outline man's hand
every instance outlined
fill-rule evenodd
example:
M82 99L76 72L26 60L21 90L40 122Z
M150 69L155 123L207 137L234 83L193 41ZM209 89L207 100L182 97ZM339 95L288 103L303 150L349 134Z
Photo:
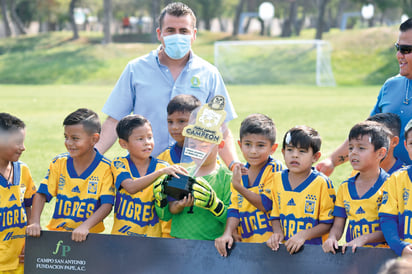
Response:
M327 158L321 161L316 165L316 169L321 172L325 174L326 176L330 176L334 170L335 167L333 163L331 158Z
M217 217L221 216L224 212L225 207L222 201L217 197L215 192L209 184L203 178L199 177L195 179L195 181L192 186L192 191L194 199L194 204L195 206L207 209L213 213Z

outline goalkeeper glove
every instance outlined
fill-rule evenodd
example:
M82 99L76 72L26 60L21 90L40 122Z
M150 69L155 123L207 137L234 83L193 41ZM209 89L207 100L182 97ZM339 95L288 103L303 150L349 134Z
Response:
M167 196L164 192L164 184L167 179L168 175L167 174L163 174L156 179L153 184L153 193L155 200L156 205L161 208L165 207L167 204Z
M192 192L194 199L194 205L198 207L204 208L212 212L217 217L221 216L224 212L225 207L223 203L217 196L215 192L205 179L198 177L200 178L195 178L195 182L193 182L192 188Z

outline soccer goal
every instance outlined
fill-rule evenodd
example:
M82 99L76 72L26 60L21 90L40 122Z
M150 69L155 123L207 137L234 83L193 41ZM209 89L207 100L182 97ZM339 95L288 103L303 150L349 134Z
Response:
M215 66L218 68L226 83L231 84L248 84L252 85L265 84L288 84L330 86L335 86L335 82L331 66L331 46L329 42L321 40L263 40L261 41L223 41L215 42L214 49Z

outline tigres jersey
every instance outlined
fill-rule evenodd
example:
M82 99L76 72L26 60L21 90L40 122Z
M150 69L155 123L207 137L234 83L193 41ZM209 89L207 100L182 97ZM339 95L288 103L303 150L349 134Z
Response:
M6 179L0 176L0 256L0 271L15 270L19 264L19 259L18 257L24 247L25 239L25 230L27 223L27 219L25 207L31 207L33 197L36 191L35 186L28 167L23 162L12 162L14 171L13 182L9 183Z
M411 197L412 187L412 166L408 166L391 175L385 183L383 189L383 193L382 204L379 210L379 216L381 219L385 217L396 221L398 230L397 233L402 241L412 244L412 201Z
M115 192L110 164L111 162L96 150L96 154L95 158L91 164L82 174L78 175L75 170L73 164L73 160L68 153L61 154L54 158L49 167L48 175L41 182L38 192L46 195L47 201L51 201L52 197L56 197L56 202L53 216L47 227L51 230L72 231L91 216L101 205L105 203L114 204L114 196ZM104 224L101 222L90 229L90 233L98 233L104 231Z
M162 160L170 164L171 165L175 164L180 163L182 150L182 147L178 147L177 142L176 143L169 147L164 151L160 154L158 155L157 159Z
M357 177L359 173L345 181L339 187L333 215L338 217L347 218L348 222L348 226L346 236L346 242L349 242L363 235L372 233L381 230L379 222L378 213L379 208L382 202L383 186L384 183L388 177L388 174L381 168L380 176L372 187L361 197L358 196L355 183ZM373 246L382 247L387 246L385 242L377 242L375 243L370 243L364 246Z
M264 242L272 235L272 228L269 219L269 214L266 213L258 209L254 206L231 186L231 202L228 211L228 217L234 217L239 219L240 221L238 230L243 242L255 242L259 243ZM262 168L252 186L249 186L249 179L247 175L242 175L242 183L247 189L257 194L261 194L262 190L272 181L273 174L283 169L282 163L269 157L267 164ZM245 166L249 168L249 163Z
M336 194L331 181L328 177L312 168L312 171L308 178L292 191L288 178L289 169L274 174L273 182L268 189L264 189L264 196L262 198L265 208L273 208L269 220L280 220L283 232L285 237L285 241L300 231L309 229L321 223L333 223L333 215L334 203L336 198ZM318 237L304 242L307 244L322 244L322 237ZM269 200L267 195L272 196Z
M112 165L112 170L115 180L115 185L117 190L115 208L115 216L111 234L130 235L141 235L153 237L161 237L162 234L161 225L155 210L153 191L153 184L143 190L134 194L131 194L121 187L121 182L128 178L135 179L148 174L152 173L157 170L169 165L165 162L152 157L146 174L140 175L135 165L129 155L125 157L119 157L113 160Z

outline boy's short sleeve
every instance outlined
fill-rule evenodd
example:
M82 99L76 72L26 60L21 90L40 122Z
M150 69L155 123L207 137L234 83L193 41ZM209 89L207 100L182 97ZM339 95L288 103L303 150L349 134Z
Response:
M45 195L46 197L46 201L48 202L54 197L57 195L59 178L59 166L61 163L57 157L50 163L49 168L47 174L43 180L41 182L39 188L37 192Z
M275 173L270 179L266 181L264 185L262 187L262 191L260 191L261 200L266 212L271 212L272 210L274 200L273 199L274 185L275 177L277 173Z
M229 203L229 205L227 217L234 217L239 219L241 217L239 217L238 198L238 192L234 189L232 183L230 187L231 191L230 205Z
M114 204L115 196L115 189L112 171L111 172L111 168L107 168L104 175L102 179L102 185L100 194L100 198L101 204L108 203L113 205Z
M133 179L131 175L127 169L125 164L120 160L123 159L119 157L114 159L111 163L111 169L113 176L115 189L120 191L121 187L121 184L124 180L129 179Z
M336 197L336 193L333 187L333 185L330 179L329 178L325 178L325 183L322 185L321 190L321 199L320 203L319 222L322 223L333 223L333 213Z
M269 185L268 183L268 187L270 186L270 192L271 209L270 220L278 220L280 219L279 202L277 195L276 183L277 184L278 183L282 183L281 178L281 172L280 172L274 176L273 180ZM264 205L265 209L268 210L267 206ZM277 181L277 180L281 180L278 182Z
M397 186L396 177L394 176L390 176L384 184L383 189L382 203L379 209L379 217L381 217L387 215L398 216L399 212L398 201Z
M344 189L346 186L346 184L344 183L340 185L340 186L337 193L337 196L333 213L333 216L345 218L347 218L347 216L343 200L343 195Z
M23 176L23 180L22 180L25 184L24 201L24 206L27 207L31 207L33 199L33 197L36 192L36 188L29 169L26 165L24 165L22 166L23 170L22 175Z

